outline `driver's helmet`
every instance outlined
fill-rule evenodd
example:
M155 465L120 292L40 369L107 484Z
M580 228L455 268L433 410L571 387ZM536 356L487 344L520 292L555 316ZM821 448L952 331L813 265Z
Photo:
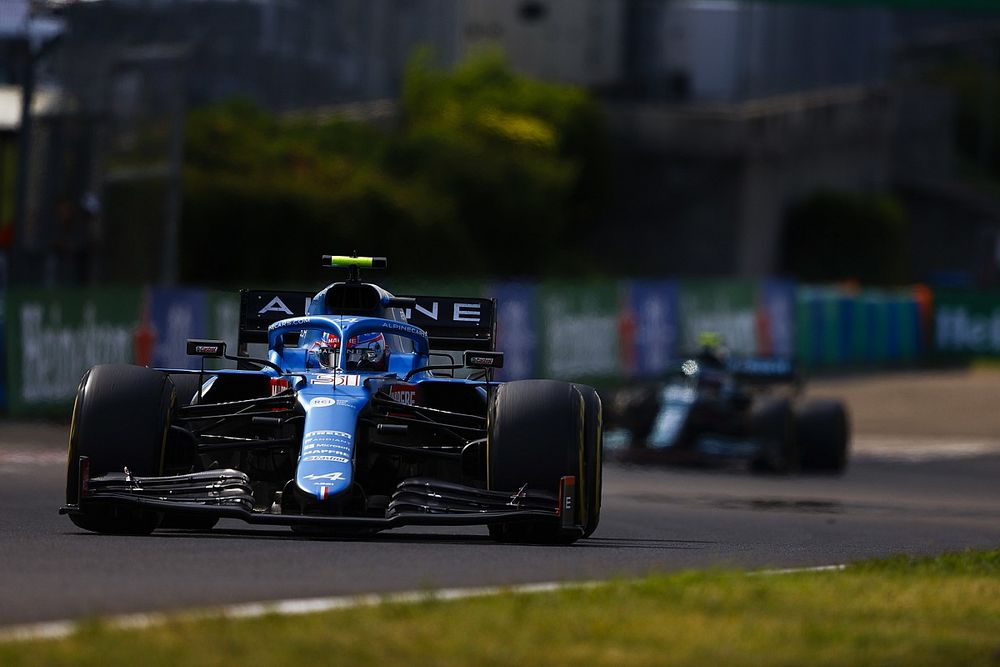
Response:
M721 335L715 332L701 332L698 337L698 341L700 349L697 355L697 361L701 364L709 368L715 368L720 369L725 367L728 355L728 351L723 344L723 339Z
M346 349L346 369L351 370L367 370L378 371L387 369L388 353L385 336L377 331L352 337L348 339ZM337 357L341 350L340 339L336 334L328 333L323 333L320 339L313 344L313 349L320 365L325 368L334 368L337 364Z

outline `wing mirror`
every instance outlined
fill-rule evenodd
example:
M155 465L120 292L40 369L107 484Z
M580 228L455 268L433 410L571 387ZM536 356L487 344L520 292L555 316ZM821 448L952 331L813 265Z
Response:
M191 356L212 357L226 357L226 345L225 341L204 339L188 339L186 342L186 353Z
M464 365L469 368L484 369L498 369L503 368L503 362L504 356L503 352L481 351L468 350L464 352Z

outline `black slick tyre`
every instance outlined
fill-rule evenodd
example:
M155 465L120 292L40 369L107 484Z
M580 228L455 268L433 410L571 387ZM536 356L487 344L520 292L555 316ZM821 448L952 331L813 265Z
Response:
M490 535L496 539L509 542L570 543L597 527L598 516L594 509L594 498L599 500L600 468L599 454L600 442L597 437L591 438L591 457L587 456L587 398L580 388L568 383L549 380L528 380L511 382L500 386L490 407L487 440L488 488L513 493L523 487L556 493L562 476L576 476L578 503L578 523L583 526L583 532L566 534L557 521L515 522L490 526ZM599 409L593 425L599 427Z
M142 367L127 365L100 365L92 368L83 377L75 399L69 442L66 493L67 503L77 503L79 496L79 456L89 457L90 476L95 477L111 472L123 472L126 467L135 477L162 475L166 442L176 398L173 385L164 373ZM72 521L79 527L95 532L125 534L149 534L159 525L160 514L129 506L115 507L99 506L83 514L70 514Z
M200 381L204 377L198 374L179 374L170 375L170 379L174 386L176 391L176 406L189 406L198 393L201 385Z
M800 460L797 437L795 430L795 419L791 401L786 398L781 398L764 403L755 409L751 416L751 431L753 438L761 444L761 453L752 463L752 469L762 472L783 473L793 472L798 469Z
M801 453L801 467L803 471L839 474L846 469L848 459L849 441L849 419L844 405L839 401L828 399L813 399L803 403L796 415L796 427Z
M582 538L590 537L597 528L600 516L603 480L603 408L601 399L594 388L584 385L574 384L584 400L585 412L585 426L583 460L584 476L586 480L594 480L584 489L589 493L581 498L585 504L584 514L587 518Z

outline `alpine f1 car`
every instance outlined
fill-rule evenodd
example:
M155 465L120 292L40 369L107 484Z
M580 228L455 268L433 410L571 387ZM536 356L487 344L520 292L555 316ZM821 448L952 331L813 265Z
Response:
M755 470L788 472L796 470L841 473L847 465L850 428L846 409L840 401L825 399L799 400L801 384L791 360L776 358L722 359L708 349L699 355L677 364L676 370L663 381L622 389L606 397L609 447L617 443L616 457L626 462L655 462L703 465L746 462Z
M404 525L486 525L495 540L568 544L595 531L601 507L602 407L597 393L588 386L548 380L493 382L494 370L502 367L503 354L495 350L495 300L478 298L400 297L359 279L359 268L385 268L385 258L324 256L324 265L349 268L349 278L314 293L279 291L243 291L237 355L229 356L222 340L188 340L187 353L202 356L201 370L157 369L127 365L98 365L84 374L75 401L70 437L65 513L81 528L102 533L148 533L159 527L210 529L220 518L240 519L252 524L283 525L301 532L345 535L366 534ZM236 362L237 368L205 369L222 359ZM266 356L250 357L251 348L266 345Z

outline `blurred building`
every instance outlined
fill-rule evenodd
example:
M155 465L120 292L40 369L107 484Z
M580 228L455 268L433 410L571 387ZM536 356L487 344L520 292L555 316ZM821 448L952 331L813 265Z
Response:
M788 209L818 191L896 193L905 203L912 219L913 278L923 280L965 272L968 279L996 281L1000 252L1000 218L990 196L958 183L953 94L905 72L912 64L911 47L936 34L930 64L955 56L952 45L969 41L979 49L991 35L981 16L945 11L896 11L883 6L834 6L801 2L740 2L733 0L621 0L597 3L554 0L484 0L461 3L456 56L483 46L501 47L516 68L532 76L587 85L604 97L614 133L616 153L616 191L607 229L592 239L595 250L614 267L627 273L762 276L781 270L781 241ZM956 252L939 252L949 241Z
M171 241L179 214L179 144L186 107L240 96L279 112L346 104L362 115L393 113L390 100L398 95L408 59L418 46L429 45L438 63L447 66L483 49L501 49L515 68L528 75L587 86L605 99L616 147L613 233L592 240L611 266L630 273L763 276L780 268L780 240L788 208L817 191L900 192L920 211L975 210L975 245L1000 235L992 207L956 187L952 98L905 75L909 44L929 31L969 21L946 13L901 14L885 8L857 6L834 8L803 2L739 2L732 0L45 0L0 0L0 83L20 84L24 71L3 30L22 35L30 14L56 16L66 27L55 48L36 64L39 85L61 100L58 124L44 123L32 137L29 189L40 204L26 212L26 239L45 239L69 210L76 221L69 255L97 257L94 266L64 273L102 280L156 280L170 277ZM940 214L918 220L917 277L938 269L933 249L942 239ZM116 219L116 184L143 183L146 205L140 218ZM0 157L16 143L18 126L0 127ZM72 178L55 167L70 152L78 157ZM12 215L11 196L2 194L0 215ZM0 159L0 184L11 173ZM152 253L158 262L137 260Z
M891 12L878 8L836 8L728 0L634 0L628 3L627 78L630 93L635 97L675 102L734 102L832 87L884 84L888 75L892 32Z
M613 257L628 258L618 265L642 273L760 276L772 274L780 268L780 241L787 209L818 190L879 191L889 188L895 102L886 87L890 68L892 21L888 10L865 8L832 9L824 7L714 0L633 0L625 5L624 73L619 85L608 92L608 107L617 142L615 235L595 241Z
M140 45L183 44L190 50L192 66L187 69L188 102L194 105L238 96L275 110L293 109L334 102L395 96L398 91L404 66L415 47L430 43L447 58L452 56L455 31L455 9L453 0L159 0L103 0L99 2L70 3L60 10L71 28L55 66L65 81L101 82L113 68L122 50Z
M43 206L26 211L18 236L26 242L12 251L19 261L15 279L30 283L58 281L172 282L175 277L177 230L181 213L180 176L184 114L189 107L235 98L247 99L270 110L285 111L339 103L387 98L397 95L408 58L420 44L432 44L444 62L452 62L457 31L455 3L451 0L107 0L80 2L71 0L0 0L0 4L10 15L10 2L19 2L17 17L24 17L32 7L34 17L57 17L66 27L56 46L31 69L41 85L54 87L71 111L63 115L78 131L53 137L41 127L30 133L31 172L25 180L27 190L43 193ZM60 174L60 155L68 151L85 174L71 189ZM57 244L36 243L64 227L74 230Z
M465 0L455 3L457 30L454 55L459 58L482 49L502 49L515 69L542 79L572 83L596 89L603 89L618 85L623 75L625 32L625 0Z

